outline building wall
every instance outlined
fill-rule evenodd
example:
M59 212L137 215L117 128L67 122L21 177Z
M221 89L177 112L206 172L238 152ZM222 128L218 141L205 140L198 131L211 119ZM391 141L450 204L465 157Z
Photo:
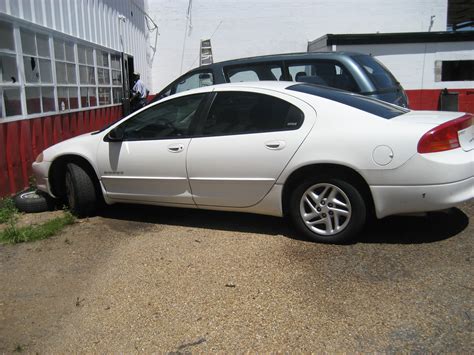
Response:
M158 53L153 63L151 92L156 92L181 74L199 65L199 40L211 38L214 62L242 57L289 52L305 52L309 41L329 33L362 33L381 32L442 31L446 30L447 14L447 0L401 0L397 1L381 0L318 0L257 0L178 0L174 1L162 0L149 1L149 13L156 20L160 27L157 49ZM190 17L187 17L187 10L191 3ZM431 24L431 15L435 16Z
M0 197L14 193L27 186L31 175L31 163L42 150L65 139L97 129L120 118L122 114L123 78L121 59L121 52L134 56L135 71L140 72L145 83L149 82L151 56L149 52L145 0L0 0Z

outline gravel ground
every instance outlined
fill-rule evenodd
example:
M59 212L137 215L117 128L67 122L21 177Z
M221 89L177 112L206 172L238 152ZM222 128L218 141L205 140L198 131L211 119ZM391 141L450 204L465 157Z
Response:
M101 216L81 221L67 228L61 235L35 243L0 246L0 352L26 351L43 353L160 351L183 353L194 351L300 351L395 352L399 351L468 353L473 351L473 317L472 252L474 229L468 220L474 216L474 202L447 213L437 213L427 217L392 217L371 224L363 233L358 243L344 246L324 245L296 238L283 219L255 215L133 206L115 206L106 210Z

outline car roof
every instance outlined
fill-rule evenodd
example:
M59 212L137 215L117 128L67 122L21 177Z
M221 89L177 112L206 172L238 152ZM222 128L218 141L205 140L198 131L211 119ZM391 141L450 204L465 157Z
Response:
M204 65L191 70L198 70L206 68L222 66L236 66L245 64L250 63L257 63L273 61L296 60L319 59L338 59L351 57L357 55L363 55L365 54L354 52L301 52L297 53L288 53L258 56L234 59L213 63L214 64Z

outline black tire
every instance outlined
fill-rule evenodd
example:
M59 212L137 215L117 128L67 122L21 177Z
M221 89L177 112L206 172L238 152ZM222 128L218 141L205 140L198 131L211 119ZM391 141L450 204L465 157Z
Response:
M55 201L49 196L42 192L35 189L29 189L19 193L13 198L16 208L21 212L32 213L36 213L48 211L53 210L55 205Z
M366 222L367 210L366 204L361 194L355 186L349 182L338 178L321 176L311 178L304 180L293 190L289 203L289 215L297 230L307 237L317 242L338 244L347 243L351 241L355 238ZM306 193L310 194L310 200L302 200ZM307 222L304 221L302 213L306 213ZM348 202L344 208L339 202ZM335 196L328 195L332 191ZM329 192L324 192L327 186ZM338 225L340 228L330 228ZM337 210L335 204L339 204Z
M67 163L65 178L66 200L71 212L78 217L86 217L95 215L96 209L97 199L95 187L92 179L85 169L78 165L73 163Z

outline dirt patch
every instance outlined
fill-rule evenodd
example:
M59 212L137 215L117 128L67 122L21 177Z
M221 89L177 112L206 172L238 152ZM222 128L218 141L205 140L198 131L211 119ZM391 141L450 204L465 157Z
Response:
M282 220L263 216L149 207L113 207L100 216L79 221L51 239L25 244L0 246L0 352L12 352L18 345L27 352L54 353L74 352L239 351L378 351L469 352L472 347L472 249L474 228L468 223L474 212L472 203L451 214L433 219L405 217L382 220L366 230L358 243L346 246L322 245L292 237L292 232Z

